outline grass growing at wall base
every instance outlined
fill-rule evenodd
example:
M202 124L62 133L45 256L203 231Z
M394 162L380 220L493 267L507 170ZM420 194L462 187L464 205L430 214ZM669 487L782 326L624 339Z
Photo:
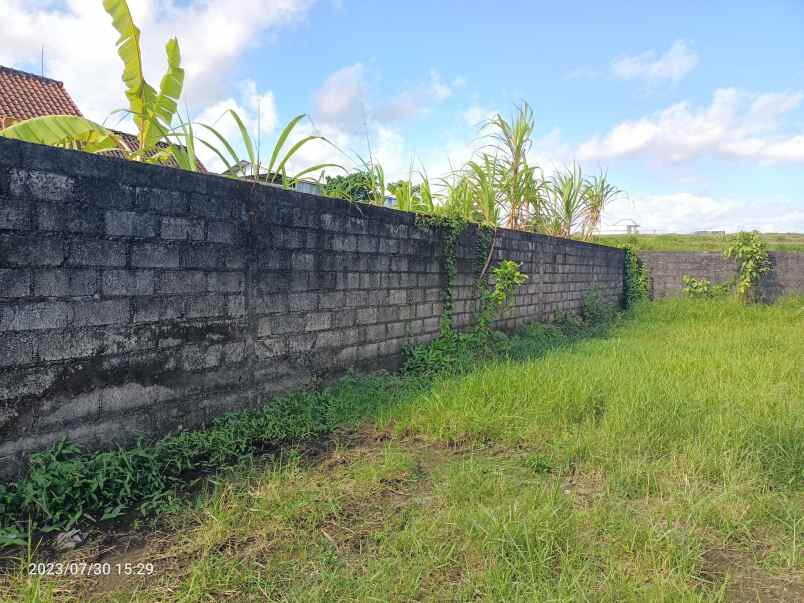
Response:
M18 482L0 485L0 547L25 544L30 530L47 533L67 530L132 515L145 517L182 508L182 495L196 477L210 474L221 468L249 462L257 455L279 451L283 448L321 439L340 427L358 422L414 397L440 376L463 373L494 357L526 358L586 337L603 333L615 316L610 313L585 321L565 317L554 325L534 325L513 338L497 332L485 338L452 336L446 344L443 339L411 350L406 370L400 374L348 375L332 387L295 392L275 399L261 409L232 413L215 420L207 430L182 432L152 443L144 442L133 448L86 454L68 440L61 441L48 451L32 455L28 474Z
M562 337L552 327L534 327L537 337L510 338L508 352L466 372L426 381L363 421L359 440L344 441L311 464L288 455L281 464L245 467L221 479L190 510L171 516L168 528L123 559L156 563L155 575L110 581L26 576L0 581L0 599L40 601L371 601L804 601L804 473L804 381L801 370L804 299L798 298L773 306L743 306L727 300L670 300L638 306L634 319L621 322L604 338L578 340L556 349L542 338ZM579 325L567 317L561 332Z

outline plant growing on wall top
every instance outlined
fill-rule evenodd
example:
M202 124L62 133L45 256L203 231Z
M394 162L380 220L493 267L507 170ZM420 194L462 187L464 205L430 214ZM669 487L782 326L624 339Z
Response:
M165 48L168 66L167 70L160 83L158 92L145 80L142 64L142 52L140 44L140 30L134 23L126 0L103 0L103 7L112 18L112 24L120 35L117 44L117 52L124 65L122 77L129 106L126 112L130 114L137 128L138 148L130 150L129 158L142 161L152 155L158 144L169 132L176 113L184 82L184 71L181 67L181 56L178 41L175 37L169 39ZM157 160L162 159L161 153Z
M117 44L117 50L124 67L122 76L129 108L118 111L131 115L137 130L137 148L130 149L121 137L100 125L83 117L59 115L42 116L20 122L0 131L0 135L24 141L76 149L97 153L115 150L123 152L129 159L141 161L164 162L173 155L172 145L164 141L169 135L183 87L184 71L181 67L181 56L177 38L172 38L166 43L167 70L160 83L158 91L146 81L143 72L139 30L134 23L126 0L104 0L103 5L120 35Z
M269 160L263 164L261 149L261 139L250 134L241 116L235 110L227 109L221 117L230 117L236 124L243 146L246 150L246 157L242 158L235 149L234 145L213 126L202 123L196 125L211 133L222 148L204 139L199 138L194 142L204 145L215 153L226 167L225 175L268 184L280 184L286 187L290 186L308 174L326 169L328 167L341 167L333 163L322 163L302 169L292 176L288 176L289 162L306 144L315 140L329 141L322 136L312 135L305 136L291 145L285 150L293 131L306 116L306 114L300 114L291 119L282 130L271 151Z

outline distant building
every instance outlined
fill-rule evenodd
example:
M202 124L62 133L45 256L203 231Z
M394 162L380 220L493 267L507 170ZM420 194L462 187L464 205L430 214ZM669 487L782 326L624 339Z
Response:
M79 109L64 87L62 82L9 68L0 65L0 129L7 127L16 122L38 117L50 115L65 115L82 116Z
M726 231L722 230L703 230L701 231L696 231L692 234L697 235L715 235L724 236L726 235Z
M67 91L62 82L0 65L0 130L20 121L51 115L64 115L84 117ZM110 130L120 137L129 149L137 149L139 145L137 137L128 133ZM106 151L103 155L125 158L121 151ZM172 158L165 163L173 167L179 167ZM206 168L198 161L199 171L206 173ZM167 148L167 144L159 143L160 148Z
M240 161L220 174L226 176L247 177L252 177L254 173L251 163L245 160ZM291 189L301 192L319 195L321 194L321 186L319 182L308 180L301 180L292 185ZM281 185L282 179L281 174L270 174L263 166L259 166L259 175L263 180L261 183L269 185Z

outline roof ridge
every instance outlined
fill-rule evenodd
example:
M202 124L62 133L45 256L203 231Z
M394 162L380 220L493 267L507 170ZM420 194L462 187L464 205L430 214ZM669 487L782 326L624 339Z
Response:
M57 80L25 71L1 65L0 66L0 72L6 71L12 73L42 81L56 84L62 87L65 87L62 81Z

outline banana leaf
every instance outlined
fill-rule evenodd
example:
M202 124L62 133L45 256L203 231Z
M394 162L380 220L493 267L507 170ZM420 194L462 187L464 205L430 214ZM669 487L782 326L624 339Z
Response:
M140 151L144 152L143 144L146 125L157 95L156 91L145 81L142 64L142 56L140 42L140 31L134 23L126 0L103 0L104 9L112 18L113 25L120 34L117 44L117 52L124 64L124 69L122 77L126 87L126 96L129 102L129 109L140 133Z
M181 56L178 42L176 38L171 38L166 45L166 53L168 61L168 69L160 83L160 91L148 113L151 118L145 125L145 131L143 135L144 144L146 148L152 147L162 138L172 122L177 112L178 102L182 92L185 73L181 66Z
M102 126L83 117L68 115L48 115L34 118L16 123L0 131L0 136L23 141L60 147L78 149L93 153L118 149L126 151L126 147L117 136Z

